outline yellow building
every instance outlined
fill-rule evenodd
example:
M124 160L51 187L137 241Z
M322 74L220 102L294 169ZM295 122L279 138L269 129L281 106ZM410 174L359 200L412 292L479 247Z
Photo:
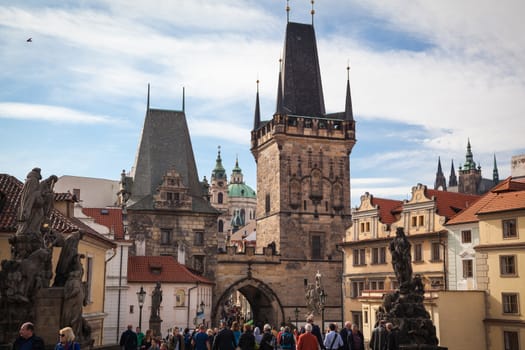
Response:
M446 289L446 270L445 249L447 242L447 233L443 224L451 217L477 200L477 196L428 189L425 185L419 184L413 188L410 200L400 201L377 198L366 192L362 197L360 205L352 213L353 225L347 232L345 241L342 245L345 257L343 282L344 286L344 314L346 319L358 324L362 328L365 339L369 339L376 319L375 312L380 304L380 296L398 288L391 262L391 258L388 246L394 235L397 227L403 227L412 247L413 273L421 275L427 291L437 291ZM375 300L369 293L376 294ZM365 304L369 305L367 310Z
M476 248L477 265L487 267L483 269L478 269L478 284L481 289L486 290L487 302L487 316L485 320L488 349L503 349L514 350L525 349L525 317L523 313L525 309L525 284L519 273L525 273L525 183L515 182L509 178L494 188L486 195L489 199L485 205L476 212L479 221L480 243Z
M78 230L82 235L78 248L78 253L86 256L82 261L84 271L83 280L87 286L87 304L83 310L83 317L90 323L94 345L101 345L104 319L104 299L106 264L106 254L117 246L113 242L95 231L72 216L74 199L71 194L55 194L55 205L50 218L50 226L56 231L66 236ZM9 239L16 231L17 222L16 218L19 198L23 183L14 177L6 174L0 174L0 260L11 259ZM61 249L54 247L52 265L56 266ZM54 342L57 330L49 330ZM45 337L46 333L40 330L40 335Z

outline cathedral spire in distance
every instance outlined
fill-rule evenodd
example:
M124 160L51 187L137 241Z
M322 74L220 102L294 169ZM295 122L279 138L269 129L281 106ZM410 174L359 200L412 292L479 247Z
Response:
M434 187L435 190L440 190L445 191L447 190L446 181L445 177L443 173L441 164L440 159L440 157L438 157L438 167L437 171L436 176Z
M212 180L217 179L226 179L225 168L224 168L222 163L221 152L220 150L221 146L218 146L218 152L216 160L216 164L215 167L212 172Z
M467 147L466 160L463 166L463 168L462 170L466 171L471 170L475 170L476 168L476 164L473 160L473 155L471 149L470 139L468 139Z
M458 186L457 179L454 167L454 163L452 159L451 164L451 169L449 179L449 187L454 187Z
M497 164L496 159L495 153L494 155L493 173L493 181L494 185L498 184L499 182L499 176Z

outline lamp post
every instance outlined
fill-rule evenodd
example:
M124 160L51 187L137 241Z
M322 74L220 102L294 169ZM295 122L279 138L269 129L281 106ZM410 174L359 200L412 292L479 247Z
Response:
M144 287L142 285L140 288L140 291L136 293L137 295L139 307L139 328L142 329L141 325L142 319L142 311L144 304L146 295L146 291L142 288Z
M324 318L324 312L327 294L325 292L322 288L319 294L319 302L321 309L321 323L322 331L323 335L325 333Z
M295 318L296 328L297 330L298 328L298 323L299 309L296 307L294 311Z

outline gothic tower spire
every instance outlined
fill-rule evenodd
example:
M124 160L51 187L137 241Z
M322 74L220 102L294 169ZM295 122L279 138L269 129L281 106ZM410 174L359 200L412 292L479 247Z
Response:
M457 179L454 167L454 163L452 159L451 164L451 169L449 179L449 187L454 187L458 186Z
M257 78L257 84L256 101L255 105L254 122L254 130L256 130L259 128L261 121L260 112L259 93L259 81Z
M345 120L349 120L354 121L353 112L351 96L351 93L349 79L350 66L348 64L347 67L347 82L346 93L345 114Z
M438 167L435 180L434 189L438 190L439 189L445 191L447 190L446 184L446 180L442 170L441 162L440 161L440 157L438 157Z
M283 108L282 89L282 59L279 59L279 71L278 82L277 95L276 110L275 114L282 114L283 112Z
M497 164L496 159L495 153L494 155L493 173L493 181L494 185L498 184L499 182L499 176Z

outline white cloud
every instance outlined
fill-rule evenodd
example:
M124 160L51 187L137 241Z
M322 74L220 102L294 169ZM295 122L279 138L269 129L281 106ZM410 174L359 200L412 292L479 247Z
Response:
M7 119L30 120L48 121L52 122L71 123L94 124L109 124L120 123L122 122L110 116L96 115L58 106L54 106L34 104L16 103L0 103L0 118Z

